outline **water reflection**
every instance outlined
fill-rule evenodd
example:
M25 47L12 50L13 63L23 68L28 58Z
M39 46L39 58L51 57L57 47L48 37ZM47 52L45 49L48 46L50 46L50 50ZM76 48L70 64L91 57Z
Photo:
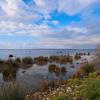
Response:
M59 80L64 79L65 79L67 72L67 71L66 67L62 66L64 67L60 66L59 66L55 64L50 64L48 67L48 73L49 71L48 79L52 80L57 79L61 79Z
M74 59L72 63L69 62L65 63L64 64L65 60L63 59L67 59L68 62L68 60L65 56L61 56L59 60L58 59L56 56L56 60L55 62L51 62L52 59L54 59L54 57L51 57L51 60L46 57L38 57L34 59L36 60L31 59L30 57L26 58L26 57L22 59L20 58L18 58L14 59L14 61L10 59L11 60L6 61L6 63L2 61L0 63L0 73L2 73L3 77L3 81L6 82L15 81L19 83L20 84L25 85L25 88L27 85L28 89L30 86L30 88L34 86L35 87L39 87L40 83L40 80L44 81L44 75L50 82L51 80L51 83L55 80L59 82L59 81L62 82L62 81L67 79L72 75L75 70L76 69L80 67L81 62L84 63L84 60L81 60L83 59L76 61ZM2 81L1 79L0 82ZM59 62L60 60L60 64Z

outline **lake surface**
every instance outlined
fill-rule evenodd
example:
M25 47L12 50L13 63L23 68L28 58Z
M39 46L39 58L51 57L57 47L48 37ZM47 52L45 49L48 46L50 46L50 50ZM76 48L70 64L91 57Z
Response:
M9 55L11 54L15 56L16 57L24 57L31 56L32 58L40 56L44 56L59 55L68 55L66 54L74 55L76 52L81 53L79 52L84 53L84 52L86 53L90 52L91 55L89 57L88 55L82 56L82 58L81 59L76 61L74 60L72 64L68 63L66 64L62 64L52 63L54 64L58 65L60 67L64 67L68 70L67 71L65 74L61 73L58 75L57 75L54 73L50 73L48 70L48 65L51 64L51 63L45 64L47 65L42 65L40 66L35 64L31 67L27 69L25 69L19 68L17 72L16 71L16 75L15 79L17 83L23 86L27 89L30 90L34 89L34 90L40 87L42 82L47 79L49 80L56 79L58 80L61 79L65 80L72 76L75 71L80 68L82 61L82 59L87 59L87 61L90 61L92 59L92 55L94 51L95 50L89 50L91 49L85 50L73 49L67 50L69 49L55 49L49 50L49 49L47 50L43 49L45 50L41 50L37 49L39 50L0 50L0 58L3 59L8 59ZM3 73L0 73L0 87L1 87L5 84L9 83L9 81L6 81L5 77L4 77ZM74 68L70 67L73 65L76 67Z
M10 50L6 49L2 50L4 49L0 50L0 58L3 59L8 59L9 55L11 54L17 57L23 57L30 56L31 57L44 56L59 55L76 54L74 53L78 52L80 52L78 53L82 52L85 53L83 52L87 53L90 52L91 54L96 50L92 49L29 49L31 50L27 49L22 49L24 50L19 49L15 50L17 49L8 49Z

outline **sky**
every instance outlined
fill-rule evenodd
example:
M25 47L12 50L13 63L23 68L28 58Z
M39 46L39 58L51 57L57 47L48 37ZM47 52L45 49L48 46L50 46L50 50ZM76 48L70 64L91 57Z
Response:
M100 44L100 0L0 0L0 49L27 49L50 48L57 49L61 48L66 49L87 49L85 48L91 49L96 47L96 45Z

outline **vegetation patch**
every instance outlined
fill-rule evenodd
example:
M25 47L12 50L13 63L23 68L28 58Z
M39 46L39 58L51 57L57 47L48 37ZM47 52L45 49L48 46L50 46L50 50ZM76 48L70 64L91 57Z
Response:
M73 57L72 56L68 56L64 55L66 56L60 55L62 56L50 56L49 59L50 62L54 62L62 64L71 63L73 62Z
M35 57L34 59L34 63L39 65L43 65L47 64L48 60L48 57L38 56L40 57Z
M26 93L24 89L18 85L13 83L10 84L5 86L1 89L0 90L0 100L25 100L25 97Z

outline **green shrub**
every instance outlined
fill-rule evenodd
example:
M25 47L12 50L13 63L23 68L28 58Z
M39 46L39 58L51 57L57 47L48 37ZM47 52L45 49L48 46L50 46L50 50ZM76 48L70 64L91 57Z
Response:
M100 100L100 80L99 80L85 79L79 87L78 90L77 94L78 98L82 98L84 100Z
M89 78L96 78L97 76L97 72L92 72L94 73L89 73L88 79Z
M73 84L73 86L77 86L81 85L82 81L78 79L69 79L68 81L68 85L72 86Z
M64 96L58 96L56 97L55 97L51 100L64 100L68 99Z

